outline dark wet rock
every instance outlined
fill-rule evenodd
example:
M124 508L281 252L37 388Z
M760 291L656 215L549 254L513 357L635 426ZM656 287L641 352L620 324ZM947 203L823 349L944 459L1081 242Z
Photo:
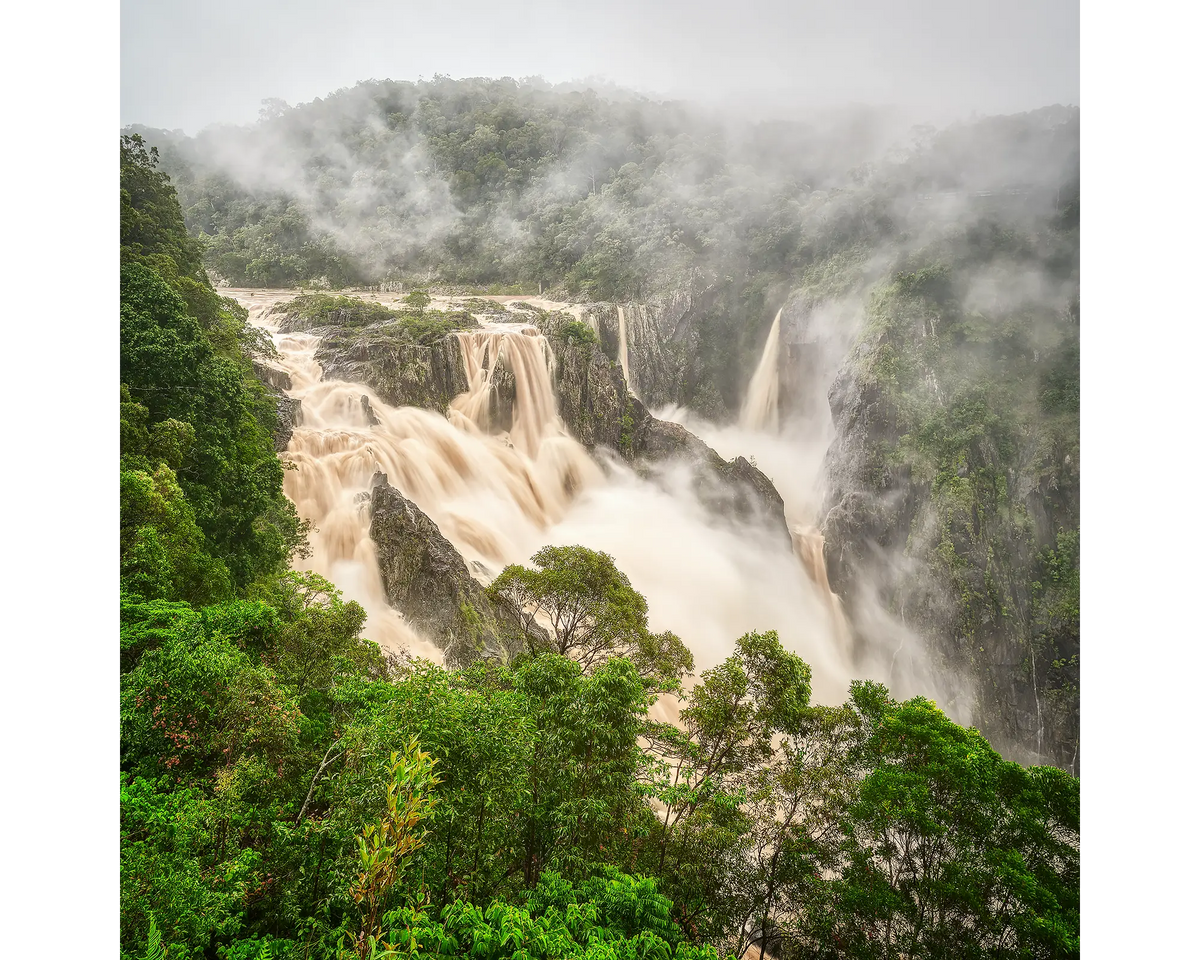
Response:
M281 393L292 390L292 383L289 373L283 369L265 361L256 358L251 360L253 372L272 392Z
M276 401L276 427L273 435L275 443L276 452L282 452L286 450L295 428L302 424L302 399L283 396L277 396Z
M679 460L694 468L694 486L700 501L715 513L748 522L764 515L790 543L782 498L766 476L741 456L729 462L680 425L651 416L642 402L628 391L619 363L609 359L597 345L556 342L555 384L560 415L569 432L591 451L601 446L611 449L645 475L652 475L649 466Z
M286 396L285 392L293 387L288 372L259 359L252 359L252 370L275 400L276 410L276 423L273 435L276 453L285 451L289 443L295 427L300 425L302 420L302 400Z
M457 338L449 335L427 346L391 335L384 329L366 328L352 331L325 331L315 356L323 371L323 379L361 383L371 388L380 399L392 406L412 406L445 412L454 397L467 390L468 385Z
M482 585L474 579L460 554L422 510L388 484L386 474L376 473L370 484L370 534L376 546L381 577L388 601L411 625L443 649L447 664L460 667L481 658L507 659L524 647L519 612L509 604L490 599Z

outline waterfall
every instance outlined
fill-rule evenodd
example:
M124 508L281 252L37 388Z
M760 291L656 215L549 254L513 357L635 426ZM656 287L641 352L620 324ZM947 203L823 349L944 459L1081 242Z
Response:
M283 367L292 376L291 396L303 399L303 424L296 427L284 456L295 468L285 472L284 490L303 517L313 521L311 568L328 577L368 611L371 637L385 645L440 659L435 647L415 635L388 605L383 594L363 491L376 469L387 473L390 483L425 511L465 558L497 571L508 563L522 561L540 544L548 527L561 520L572 498L603 475L581 445L566 435L557 416L549 365L552 354L544 338L532 328L507 325L459 334L470 390L453 400L450 418L422 409L390 406L365 385L325 380L315 356L320 338L306 334L282 334L260 314L254 322L271 332ZM512 431L490 434L488 419L491 376L500 365L512 373L517 388ZM371 424L361 398L366 396L378 422Z
M293 386L288 394L303 400L303 417L282 457L296 467L285 472L285 492L317 530L311 535L312 557L298 563L327 577L368 611L365 635L390 649L406 649L439 662L440 651L417 635L387 603L381 583L365 497L372 474L378 469L434 521L479 578L486 580L509 563L524 563L546 544L579 544L609 553L649 603L651 629L676 631L695 655L697 671L713 667L731 653L736 639L746 631L776 629L782 641L814 667L814 696L823 703L841 702L852 674L827 597L808 579L801 557L766 528L713 516L697 501L687 464L660 465L649 478L614 458L601 465L566 432L558 412L554 388L555 357L545 337L529 324L501 323L456 333L469 388L451 401L447 417L429 410L390 406L365 384L323 380L316 353L320 338L308 333L282 334L267 315L268 297L247 292L238 298L252 309L251 322L269 331ZM505 431L494 405L499 382L516 393L510 428Z
M828 607L836 638L840 644L847 644L850 640L849 627L845 617L840 596L832 592L829 582L824 555L824 538L817 527L798 524L791 524L790 529L794 551L801 561L810 580L816 587Z
M740 419L743 429L776 433L779 427L778 403L779 381L779 337L782 308L780 308L773 321L760 361L751 381Z
M619 360L627 387L630 393L636 396L630 376L628 354L627 329L624 308L618 305Z

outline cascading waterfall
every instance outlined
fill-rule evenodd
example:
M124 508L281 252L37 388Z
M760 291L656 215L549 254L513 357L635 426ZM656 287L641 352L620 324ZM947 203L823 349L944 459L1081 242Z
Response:
M742 427L747 430L777 432L779 427L778 401L779 385L779 342L782 307L774 318L758 367L752 377L740 419Z
M630 376L628 354L628 346L626 322L624 308L618 305L617 309L618 315L619 359L625 381L630 393L636 396Z
M513 444L530 457L536 458L543 438L547 436L567 436L557 418L557 409L551 381L554 357L546 340L534 327L527 325L517 327L508 324L501 326L489 326L479 331L458 331L456 335L463 355L469 390L451 402L451 422L466 429L473 426L481 434L489 433L493 373L502 368L512 372L516 390L511 437Z
M819 598L828 628L827 641L845 656L859 657L853 668L855 675L883 681L899 696L935 693L957 723L971 723L969 702L955 678L938 672L925 656L920 638L873 597L870 583L856 598L857 629L869 645L884 636L900 642L867 648L851 643L852 638L841 597L831 590L825 561L825 541L816 523L822 501L823 460L834 434L831 420L780 423L778 432L750 430L740 423L724 425L711 424L682 407L668 407L654 411L658 418L680 423L727 459L739 454L748 457L771 479L784 501L795 566L789 568L796 580L789 588ZM814 683L819 670L814 662Z
M781 308L776 314L759 362L748 388L746 400L737 426L720 427L694 417L684 408L674 407L656 411L657 416L684 425L725 457L748 455L767 473L783 498L794 553L800 561L809 582L821 597L830 615L835 639L843 648L849 643L850 633L840 597L831 590L825 565L824 538L815 523L820 497L821 465L831 434L816 424L806 424L804 430L781 431L778 408Z
M837 639L842 644L848 643L850 639L849 627L844 614L841 598L832 591L829 583L824 554L824 537L816 526L793 524L790 528L793 547L810 579L828 606Z
M387 604L382 589L363 493L376 469L385 472L393 485L425 511L465 558L493 570L526 558L543 540L546 529L562 518L574 494L602 478L602 472L578 443L565 434L557 417L547 360L551 354L544 338L532 328L507 326L463 333L460 338L470 390L454 400L450 419L420 408L392 408L365 385L321 380L321 369L314 357L320 338L305 334L282 334L261 315L254 321L273 333L281 367L292 376L291 396L302 399L303 422L296 427L284 457L295 467L285 472L284 491L317 529L310 539L314 555L304 564L329 577L368 610L371 636L386 646L409 649L440 660L436 647L418 637ZM513 374L517 389L512 432L491 436L488 421L491 375L501 363ZM371 424L361 399L366 396L377 422Z
M291 396L303 399L303 416L283 456L297 468L285 472L285 492L318 530L311 538L313 556L300 564L327 577L368 610L366 635L386 646L441 660L440 652L408 627L383 596L364 494L376 469L431 517L477 575L485 579L510 563L525 563L542 545L578 543L610 554L649 603L651 629L676 631L693 650L698 671L711 668L731 652L736 638L747 631L773 629L814 668L814 694L821 703L841 702L852 676L833 609L803 571L802 557L753 524L735 528L708 513L696 499L686 466L665 467L653 483L614 458L604 469L565 430L557 413L552 376L554 358L546 339L531 325L495 324L457 333L469 389L451 402L448 418L424 409L391 407L365 385L323 380L315 355L319 339L309 334L281 334L265 314L272 301L244 294L241 302L254 308L251 321L271 331L284 369L292 376ZM493 404L500 371L516 393L510 430L500 430ZM377 422L373 423L361 400L365 395Z

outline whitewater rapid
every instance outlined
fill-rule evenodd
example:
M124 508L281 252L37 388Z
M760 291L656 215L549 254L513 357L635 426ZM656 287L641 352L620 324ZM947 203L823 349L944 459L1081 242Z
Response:
M386 648L440 660L440 652L388 606L382 589L364 494L376 469L432 518L482 582L487 582L509 563L525 563L544 544L578 544L609 553L647 600L651 630L674 630L693 652L698 672L713 667L731 653L737 638L750 630L777 630L783 643L812 665L815 699L829 704L844 700L851 675L840 611L831 609L827 592L814 583L812 558L790 550L769 529L715 517L696 500L688 469L679 464L662 466L644 479L615 457L598 462L562 428L553 391L553 351L537 329L524 323L491 324L458 333L469 390L452 401L448 417L423 409L389 406L364 384L324 380L315 356L320 339L309 334L280 333L268 310L291 292L229 291L251 311L251 323L269 332L279 354L277 364L293 379L289 395L302 400L302 417L283 456L294 467L285 471L285 492L317 530L311 537L312 558L297 564L326 576L368 611L366 634ZM499 364L512 374L518 391L510 431L496 430L489 407L490 377Z

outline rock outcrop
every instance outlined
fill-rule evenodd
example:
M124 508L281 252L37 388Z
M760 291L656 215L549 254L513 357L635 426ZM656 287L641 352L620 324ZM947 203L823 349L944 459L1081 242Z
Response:
M786 301L781 314L778 405L781 421L803 422L826 421L830 414L828 392L852 344L853 339L861 324L861 309L857 302L818 302L803 291Z
M764 515L790 543L782 498L768 477L742 457L727 461L682 426L653 417L640 400L629 392L619 365L594 344L555 342L556 361L554 377L560 415L570 433L590 450L607 446L644 474L651 465L679 459L694 468L695 491L700 500L716 513L748 522Z
M694 468L694 487L699 499L716 514L733 516L745 522L761 515L790 543L783 499L767 476L742 456L726 460L679 424L656 419L643 410L643 416L635 429L632 450L635 463L659 463L674 459L683 460Z
M285 392L292 388L291 376L284 370L266 361L257 358L252 360L252 370L275 400L276 410L276 423L273 436L276 453L286 451L295 427L302 423L302 405L300 399L288 397Z
M264 360L256 358L251 360L253 372L270 390L279 394L293 389L290 374L284 369Z
M324 378L365 384L391 406L413 406L445 412L451 399L468 388L463 362L457 338L449 335L427 346L389 335L385 329L334 330L322 328L313 332L323 336L314 358L321 364Z
M599 303L584 309L585 320L596 330L604 355L620 363L620 317L624 316L630 388L647 406L656 407L679 401L682 366L678 345L664 329L664 310L660 307L634 303L622 304Z
M627 386L618 360L600 346L563 335L564 324L572 318L564 314L542 314L531 318L549 337L555 356L553 379L561 420L569 433L590 450L610 448L646 476L653 465L679 459L693 467L696 495L715 513L748 522L764 516L778 528L781 537L788 537L782 499L768 478L741 456L728 462L680 425L655 419ZM468 389L459 340L451 334L426 347L389 336L385 328L367 326L354 328L315 327L312 332L323 337L315 355L326 378L364 383L390 405L420 407L445 413L452 398ZM502 367L492 372L490 418L493 429L509 429L517 388L512 374ZM646 309L630 306L626 330L639 329L630 344L630 356L641 358L651 348L653 327ZM599 305L602 330L616 320L616 307ZM669 382L668 374L651 364L642 368L660 370L659 385ZM375 416L368 403L363 405L369 422Z
M382 582L390 605L402 613L408 622L443 649L447 664L460 667L482 657L506 660L524 647L524 635L518 610L503 602L494 602L472 576L463 558L428 516L387 482L387 475L378 472L372 477L369 503L370 535L376 546Z
M295 428L303 423L302 399L278 395L276 399L276 413L277 419L274 437L276 452L284 452L287 448Z

